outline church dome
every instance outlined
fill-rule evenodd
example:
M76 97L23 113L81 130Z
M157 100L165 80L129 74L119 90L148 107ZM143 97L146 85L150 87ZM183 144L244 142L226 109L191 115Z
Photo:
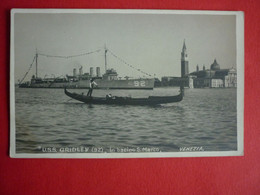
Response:
M211 70L220 70L220 65L217 63L216 58L211 66Z

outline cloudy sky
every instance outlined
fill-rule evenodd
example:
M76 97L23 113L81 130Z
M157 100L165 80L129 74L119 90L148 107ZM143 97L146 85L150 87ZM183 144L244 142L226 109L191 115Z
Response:
M89 67L101 67L101 72L104 73L104 45L116 55L135 68L133 69L126 65L109 53L107 54L108 68L112 68L116 69L120 76L143 77L142 73L135 70L138 69L160 78L163 76L180 76L181 69L180 64L181 54L184 38L186 43L189 60L189 66L190 72L195 71L197 63L201 69L204 63L207 69L213 62L215 58L222 68L227 68L236 67L236 15L212 15L158 14L140 14L84 13L15 13L14 22L15 81L21 80L29 68L32 62L37 49L38 53L60 56L68 56L80 54L101 49L99 52L74 58L55 58L43 56L38 56L38 76L42 77L47 76L59 76L68 74L71 75L73 68L78 68L83 67L83 72L89 72ZM29 80L35 72L35 67L34 65L25 80Z

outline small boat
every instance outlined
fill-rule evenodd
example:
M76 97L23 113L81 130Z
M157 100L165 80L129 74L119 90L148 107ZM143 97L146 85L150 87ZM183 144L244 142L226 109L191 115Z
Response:
M65 94L71 98L88 104L100 104L119 105L154 105L178 102L182 101L184 94L184 88L180 86L180 92L178 95L174 96L150 96L147 98L140 98L124 97L114 96L98 97L93 97L87 96L83 94L72 93L70 92L65 88L64 89Z

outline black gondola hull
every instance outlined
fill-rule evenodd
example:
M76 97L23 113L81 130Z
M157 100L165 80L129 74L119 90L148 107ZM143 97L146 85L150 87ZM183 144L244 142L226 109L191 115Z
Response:
M101 97L91 97L81 94L73 93L69 92L65 87L64 91L66 95L73 99L89 104L99 104L118 105L154 105L170 103L178 102L182 101L184 95L183 88L181 88L181 91L179 95L173 96L150 96L147 98L141 98L121 97L116 97L118 96L112 97L103 98Z

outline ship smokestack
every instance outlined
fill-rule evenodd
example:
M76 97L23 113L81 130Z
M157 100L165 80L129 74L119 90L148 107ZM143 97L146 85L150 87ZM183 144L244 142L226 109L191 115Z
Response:
M101 67L97 67L96 69L96 73L97 77L101 77L100 68Z
M73 70L73 76L76 77L77 75L77 69L75 67Z
M82 65L79 69L79 75L82 76L83 74L83 69Z
M90 76L93 77L94 75L93 67L90 67Z

